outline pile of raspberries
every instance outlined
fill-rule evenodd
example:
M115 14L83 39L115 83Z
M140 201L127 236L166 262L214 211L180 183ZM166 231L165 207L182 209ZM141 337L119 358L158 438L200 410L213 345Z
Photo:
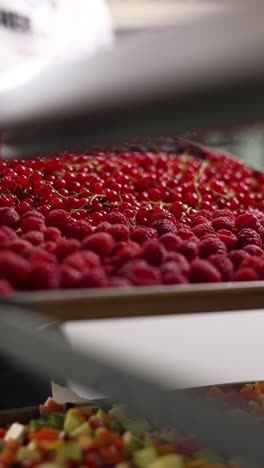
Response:
M176 285L192 283L211 283L264 280L264 174L249 168L240 161L226 154L216 154L206 150L197 156L187 147L170 152L131 150L94 151L88 154L61 154L51 157L20 161L0 162L0 293L5 296L19 291L54 290L58 289L128 287L158 285Z

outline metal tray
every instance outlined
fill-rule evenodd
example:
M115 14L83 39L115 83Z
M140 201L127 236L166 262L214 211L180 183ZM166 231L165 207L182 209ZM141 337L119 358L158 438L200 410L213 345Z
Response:
M25 424L32 418L37 418L40 414L38 405L37 406L29 407L19 408L7 410L0 410L0 426L2 427L12 423L13 422L18 421ZM213 386L211 385L207 386L196 387L185 390L176 390L179 392L186 391L193 394L200 395L205 395L208 390ZM221 389L233 391L238 390L247 382L238 382L236 383L231 383L216 385ZM85 404L97 404L101 407L107 409L111 407L111 401L108 399L93 399L95 400L90 400Z

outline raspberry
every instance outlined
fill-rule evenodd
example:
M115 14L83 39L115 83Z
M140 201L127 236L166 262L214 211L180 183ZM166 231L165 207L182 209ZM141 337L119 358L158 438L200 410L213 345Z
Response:
M56 209L56 210L51 211L47 219L47 225L49 226L53 226L57 228L63 233L67 224L70 219L70 215L64 210L60 209Z
M79 240L82 240L90 234L91 234L92 230L92 225L87 221L83 219L78 221L74 221L70 219L66 224L64 229L64 233L66 237L71 238L75 238Z
M45 228L45 222L41 219L37 217L33 216L29 216L23 219L22 218L21 224L20 226L23 233L26 233L30 231L43 231Z
M75 288L79 288L81 284L81 280L82 276L80 272L76 269L66 264L62 264L61 267L60 273L61 277L61 287L64 288L68 289Z
M176 251L178 247L182 241L180 237L175 234L169 233L162 235L159 240L166 248L169 251Z
M244 250L250 254L250 255L255 256L263 256L264 254L262 248L256 245L253 245L249 244L242 248Z
M228 218L232 220L234 220L235 216L234 216L233 212L227 209L221 209L219 210L214 210L212 215L213 219L221 218L223 217Z
M232 231L232 230L234 227L234 220L228 217L220 217L213 219L212 224L213 227L216 231L221 230L223 229Z
M166 285L179 284L184 284L188 283L188 281L186 277L179 273L171 271L171 272L164 273L162 277L162 283Z
M4 207L0 208L0 225L3 226L7 226L15 230L19 227L20 220L20 216L19 215L14 209L7 207Z
M200 215L196 215L192 220L191 224L192 228L195 226L202 224L208 224L209 219L205 217Z
M223 229L217 231L217 236L226 246L228 250L234 249L236 247L237 243L237 238L232 232L225 229Z
M234 273L234 267L232 261L226 256L219 254L210 255L207 259L211 264L215 266L222 276L222 280L225 281L231 281L232 278Z
M44 236L43 232L33 230L28 232L22 236L22 239L27 241L31 243L33 245L39 245L43 243L44 241Z
M18 239L18 237L15 231L9 227L7 226L1 226L0 228L0 232L6 236L6 237L9 241L13 241Z
M156 230L152 228L147 228L138 227L134 228L131 234L131 240L138 243L138 244L142 244L144 241L153 239L157 239L157 232Z
M63 263L78 271L83 272L88 269L99 267L101 263L100 258L97 254L91 251L87 251L81 250L83 251L76 252L69 255L65 258L64 257Z
M176 233L177 229L175 225L171 221L164 219L160 220L157 220L152 223L151 224L151 228L156 230L159 236L162 236L163 234L170 233Z
M60 288L60 271L58 266L52 263L44 262L38 262L31 264L31 273L29 283L30 289L35 290L54 290Z
M46 250L48 251L46 252L54 253L56 248L56 242L49 240L47 241L42 244L42 248Z
M113 224L115 225L110 225L110 227L105 231L109 234L118 242L119 241L126 241L129 239L130 231L129 227L127 225L123 224Z
M200 238L211 233L214 233L214 230L211 223L207 222L207 223L196 225L198 226L194 226L192 230L193 234L199 238Z
M23 220L27 218L28 217L33 217L37 218L41 220L45 223L45 218L41 212L37 211L28 211L22 215L21 220Z
M44 236L46 241L56 241L61 237L61 233L59 229L56 228L51 226L52 227L47 227L44 231Z
M136 260L132 260L124 265L120 270L120 274L129 280L135 285L141 286L154 285L158 285L160 282L160 276L159 269L153 266L148 265L145 260L138 259Z
M15 291L9 282L10 281L8 281L4 279L0 279L0 296L9 297L13 295Z
M233 263L236 270L237 269L238 269L242 261L250 256L249 253L244 250L233 250L229 252L229 257Z
M185 256L188 261L190 261L197 257L198 255L199 250L198 245L197 243L191 240L185 240L181 242L178 248L178 252Z
M25 257L30 260L30 263L46 262L47 263L56 264L57 260L56 256L39 247L35 247L35 248L29 250L27 254L25 251Z
M200 242L199 249L199 257L204 258L208 257L213 254L225 254L227 251L226 246L217 236L213 235L209 235Z
M10 250L14 252L19 254L24 252L24 251L32 249L32 244L25 240L19 239L11 242L10 243L8 247Z
M122 266L123 264L136 257L141 253L141 249L139 245L136 243L131 241L131 242L126 243L128 244L124 246L117 250L112 258L112 263L118 267Z
M100 224L95 228L94 233L101 232L106 232L107 230L111 225L109 222L104 222Z
M79 241L76 239L69 239L61 238L57 243L54 253L61 262L66 256L67 256L79 250L81 246Z
M10 282L12 286L19 289L23 288L27 281L30 273L30 266L28 261L11 251L7 250L0 253L0 269L2 277Z
M190 270L190 264L182 254L174 252L172 252L168 254L166 258L166 262L161 266L161 271L163 272L170 271L171 265L175 269L177 265L181 274L185 276L189 276ZM173 265L170 264L172 263Z
M254 269L247 267L249 268L242 268L237 271L234 276L234 281L256 281L258 278L257 274Z
M178 236L183 240L189 240L193 238L194 236L193 232L187 227L185 227L177 230L177 236Z
M84 239L82 243L82 248L84 249L91 250L98 254L98 255L102 257L106 257L111 254L115 244L113 237L109 234L102 232L98 232L100 233L96 233L92 234Z
M153 240L150 240L143 243L141 257L145 260L151 265L155 266L159 266L164 260L166 255L166 253L165 249L162 244L157 241Z
M161 220L165 219L169 220L175 224L176 220L175 216L173 214L163 210L163 211L158 212L154 212L151 216L151 223L157 220Z
M201 217L205 218L210 221L212 218L212 213L208 210L204 209L200 209L198 213L193 216L193 219L195 219L196 217L203 216Z
M128 280L128 279L117 276L113 276L111 280L111 286L114 287L131 287L132 285L131 281Z
M207 261L202 259L194 259L191 263L191 282L194 283L208 283L221 282L221 276L220 272L216 269L214 265L213 265Z
M128 223L128 221L126 217L121 213L117 211L112 211L106 216L105 221L109 222L111 224L123 224L127 225Z
M260 246L262 245L262 241L261 238L257 232L252 229L248 228L243 228L238 234L237 236L238 240L238 245L241 247L243 247L249 244Z
M87 271L82 275L81 282L81 287L86 288L99 288L108 287L109 285L109 281L103 269L101 268L94 268L94 269Z
M240 263L240 267L238 268L250 268L254 270L257 273L258 279L263 280L264 280L264 258L255 256L250 257L248 256Z
M244 228L249 228L259 232L261 225L257 217L257 216L252 213L245 213L238 216L235 221L235 226L238 231L242 230Z

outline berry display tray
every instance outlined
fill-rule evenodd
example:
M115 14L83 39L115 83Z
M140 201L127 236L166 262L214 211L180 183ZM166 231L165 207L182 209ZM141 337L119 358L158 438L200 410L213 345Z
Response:
M33 406L31 407L26 407L7 410L0 410L0 426L2 427L12 423L16 420L23 424L27 423L31 419L39 417L39 406ZM220 388L224 390L229 390L238 391L243 386L245 382L237 382L235 383L229 383L217 385ZM213 386L211 385L209 386L194 387L187 390L189 394L190 393L200 395L205 395L208 390ZM94 400L89 400L85 403L97 404L101 407L106 409L110 407L111 401L107 399L96 399ZM181 389L177 391L182 391Z
M25 306L48 317L49 319L60 322L79 320L110 319L115 318L138 317L161 315L168 315L200 313L258 309L264 309L264 281L257 281L240 284L233 283L169 286L141 287L128 289L113 289L61 291L45 293L40 292L30 293L18 293L13 300L17 305Z

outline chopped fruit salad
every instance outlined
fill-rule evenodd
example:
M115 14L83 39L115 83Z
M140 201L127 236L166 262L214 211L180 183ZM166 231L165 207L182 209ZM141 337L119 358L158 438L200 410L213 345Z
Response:
M152 148L114 149L107 151L94 151L88 154L61 154L48 158L37 158L33 160L0 162L0 293L8 295L16 291L120 287L198 283L217 283L231 281L252 281L264 279L264 174L249 168L242 162L227 154L216 154L208 150L195 151L194 147L175 144L175 152L161 152Z
M16 421L7 428L0 428L0 468L17 467L27 467L58 468L64 466L70 468L80 467L97 468L203 468L242 468L242 463L237 459L223 456L209 449L193 438L182 437L171 430L157 430L148 420L131 418L123 406L114 406L109 410L90 405L86 406L60 405L50 398L47 403L40 407L40 416L36 419L32 419L26 424L22 424ZM212 398L222 399L231 407L236 406L257 416L264 416L264 383L257 383L253 385L243 385L239 390L236 386L233 390L217 387L211 387L207 395Z

